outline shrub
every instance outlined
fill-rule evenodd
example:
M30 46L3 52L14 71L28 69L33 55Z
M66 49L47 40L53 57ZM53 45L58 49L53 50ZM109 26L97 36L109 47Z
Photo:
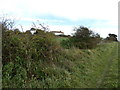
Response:
M119 41L117 39L117 35L113 34L109 34L108 33L109 37L106 37L105 40L110 41Z
M70 39L66 39L68 40L62 40L61 43L60 43L63 48L67 48L68 49L74 46L73 45L73 44Z
M75 32L76 31L73 36L74 37L70 38L70 40L74 45L74 46L79 48L82 49L94 48L100 41L101 39L99 34L95 34L94 32L90 30L86 27L80 26L79 28L75 28Z
M4 77L3 78L3 82L5 87L23 87L25 83L26 82L30 80L33 76L34 75L39 78L42 79L44 79L41 77L44 77L44 72L41 71L43 67L42 67L39 66L41 65L36 65L37 62L52 62L52 64L59 53L61 49L59 44L56 42L55 37L52 33L47 32L37 29L35 33L33 34L32 34L29 32L28 31L24 33L17 30L12 31L12 30L5 31L4 34L2 42L2 48L3 48L2 52L3 72ZM41 67L37 70L36 68Z
M37 54L37 56L35 54L35 58L36 57L44 59L49 59L49 60L53 59L56 53L57 52L58 52L60 48L59 44L55 41L55 36L51 33L40 30L37 30L34 34L31 40L33 44L32 43L32 47Z

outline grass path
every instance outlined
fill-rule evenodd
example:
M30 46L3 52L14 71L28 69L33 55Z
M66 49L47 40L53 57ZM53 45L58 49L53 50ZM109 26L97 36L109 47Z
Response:
M106 65L100 78L98 81L96 86L98 87L96 88L103 88L112 87L110 88L114 87L117 87L118 85L117 86L118 82L118 71L117 73L118 69L117 67L118 63L118 48L117 44L115 44L113 49L111 50L111 54L109 56L111 57L109 57Z

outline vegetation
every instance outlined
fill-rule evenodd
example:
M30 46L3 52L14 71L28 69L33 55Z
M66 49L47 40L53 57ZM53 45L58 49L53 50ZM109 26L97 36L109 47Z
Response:
M1 25L5 28L2 28L3 33L2 48L3 48L2 53L3 61L2 59L3 67L2 71L3 75L2 80L3 88L96 88L100 87L105 88L117 88L118 86L118 68L117 70L118 64L118 56L117 49L118 51L117 42L105 43L99 44L98 46L98 42L100 42L100 38L99 34L95 34L87 28L85 27L81 27L77 29L75 35L72 37L64 37L60 38L47 31L35 28L34 27L35 32L33 35L30 31L22 32L21 32L17 29L12 29L5 25L8 25L6 24L12 25L8 22L4 23L2 21Z
M62 42L61 44L64 46L66 47L64 48L68 47L67 48L73 47L73 46L78 48L81 49L90 49L96 47L98 43L99 43L101 39L99 34L98 33L96 34L92 31L87 28L88 27L81 26L77 28L75 28L76 33L75 31L75 33L70 39Z
M109 37L106 38L106 40L111 41L119 41L117 39L117 35L113 34L109 34Z

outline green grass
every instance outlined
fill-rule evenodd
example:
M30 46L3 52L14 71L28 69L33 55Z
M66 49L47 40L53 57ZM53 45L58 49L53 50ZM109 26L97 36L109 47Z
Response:
M56 40L60 42L64 40L68 40L69 38L68 37L64 37L56 36Z
M11 62L9 63L4 66L3 67L4 72L3 73L3 87L16 88L98 88L96 87L109 88L114 87L114 88L118 87L118 80L117 82L118 74L118 62L118 54L116 50L118 50L117 45L117 43L113 43L107 43L100 45L96 48L94 49L90 49L82 50L75 48L66 49L62 49L62 51L52 62L48 61L40 61L42 60L36 61L30 61L26 64L31 65L31 72L33 72L32 78L30 78L27 76L27 72L28 73L26 68L22 67L22 65L17 65L15 62ZM14 73L14 71L13 71L15 67L19 67L15 76L13 78L12 76ZM57 38L59 41L67 39L62 37L61 38Z

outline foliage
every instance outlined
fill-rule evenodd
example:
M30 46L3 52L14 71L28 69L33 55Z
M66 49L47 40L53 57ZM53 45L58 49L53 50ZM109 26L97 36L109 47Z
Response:
M50 62L48 63L53 62L54 58L58 56L57 55L60 51L60 47L56 41L55 43L55 36L51 33L46 32L39 29L36 29L36 32L33 34L32 35L29 31L23 32L21 32L17 29L13 30L5 30L4 34L3 32L2 46L3 50L2 49L2 54L3 72L3 86L6 87L16 87L14 88L23 87L27 87L24 85L30 81L33 76L36 77L40 78L43 76L44 78L44 72L40 71L45 67L40 67L41 69L37 70L39 69L36 70L36 66L38 68L39 64L37 63L38 65L38 66L34 65L36 62ZM2 30L4 30L3 28Z
M94 31L89 30L87 27L81 26L79 28L75 28L75 32L76 31L71 39L71 42L73 42L74 46L79 48L82 49L94 48L100 41L101 39L99 34L98 33L96 34L92 32Z
M107 36L105 40L112 41L119 41L117 39L117 35L113 34L108 34L109 36L108 38Z
M89 37L91 39L85 39L84 37L80 36L81 37L82 37L84 42L80 39L74 37L64 38L64 41L60 44L66 47L69 47L69 49L65 49L61 47L59 42L56 41L56 36L49 32L38 29L34 29L35 33L33 35L30 31L30 30L25 32L21 32L17 29L13 30L7 28L5 29L1 29L4 30L2 42L2 49L3 47L2 54L2 64L3 62L2 75L3 73L2 80L3 88L92 88L97 87L101 84L95 82L100 80L102 75L102 71L104 71L105 67L111 65L111 66L109 70L110 71L108 75L110 79L108 80L106 77L106 81L111 82L109 84L104 81L103 85L100 86L105 87L117 87L117 83L116 79L114 81L114 78L118 77L116 72L117 72L116 66L117 64L117 57L116 50L117 48L115 47L116 43L106 43L98 46L97 48L93 49L82 49L82 50L75 47L74 48L75 42L77 44L80 43L81 47L86 45L87 44L86 40L96 40L97 35L95 33L95 36L88 33L89 30L86 30L85 37ZM113 54L115 54L115 63L107 65L109 60L109 57L113 55L114 56ZM78 42L74 41L77 40L77 39L82 41ZM113 79L112 76L113 73L114 77ZM66 42L68 44L65 46ZM60 42L63 40L59 40ZM79 45L76 47L80 47ZM73 40L72 42L70 41Z
M62 40L61 42L61 46L64 48L69 49L72 47L74 47L74 45L72 41L71 42L70 38L66 40Z

